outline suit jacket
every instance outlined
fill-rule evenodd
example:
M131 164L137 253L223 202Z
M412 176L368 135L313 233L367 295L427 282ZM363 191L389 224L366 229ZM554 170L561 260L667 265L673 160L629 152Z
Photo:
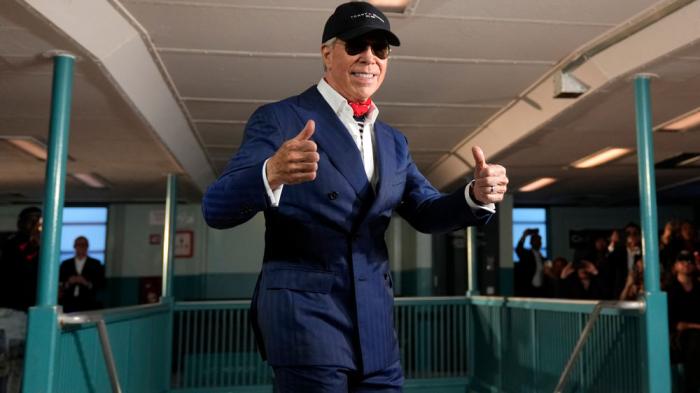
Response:
M359 151L347 130L314 86L300 95L259 108L249 120L241 147L217 181L210 186L203 198L203 214L208 224L216 228L229 228L243 223L262 210L265 214L266 224L264 261L251 304L251 318L261 352L273 366L334 365L372 372L384 368L400 358L393 323L393 287L384 235L394 210L421 232L447 232L470 225L485 223L490 217L489 212L477 218L466 204L463 187L448 195L439 193L420 173L410 156L406 139L401 133L379 121L374 126L376 160L379 177L375 193L367 178ZM284 186L279 206L272 207L266 193L262 175L263 163L287 140L297 135L310 118L316 123L313 139L317 144L320 157L316 180L300 184Z
M86 280L92 284L90 287L79 284L67 285L68 279L72 276L78 275L75 265L75 259L71 258L63 261L60 266L59 279L61 286L62 295L59 303L63 306L64 312L69 312L89 310L99 308L99 305L96 298L97 291L103 288L105 283L105 270L99 260L87 256L81 274ZM78 297L75 294L75 287L79 287Z

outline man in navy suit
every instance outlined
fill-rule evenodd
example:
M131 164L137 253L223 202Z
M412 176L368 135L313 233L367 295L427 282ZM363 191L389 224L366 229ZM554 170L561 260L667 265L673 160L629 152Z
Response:
M377 120L379 109L370 99L383 82L388 66L389 47L401 44L384 14L366 2L351 2L340 5L325 23L321 51L325 72L319 83L297 96L259 108L249 120L241 148L203 198L203 214L209 226L226 229L243 223L262 210L266 218L265 250L262 270L252 299L251 318L260 351L274 369L277 392L401 392L403 381L393 320L393 290L384 235L394 210L422 233L444 232L485 223L495 211L494 203L502 200L508 181L503 166L487 164L480 148L472 148L476 164L474 181L450 194L440 194L422 175L411 158L406 138L398 131Z

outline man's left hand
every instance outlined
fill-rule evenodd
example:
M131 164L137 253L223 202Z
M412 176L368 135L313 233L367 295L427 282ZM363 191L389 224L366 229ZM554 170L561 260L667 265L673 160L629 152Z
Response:
M475 162L474 182L472 186L473 195L476 200L483 204L496 203L502 201L507 189L508 179L506 175L506 170L503 166L494 164L487 164L481 147L473 146L472 151Z

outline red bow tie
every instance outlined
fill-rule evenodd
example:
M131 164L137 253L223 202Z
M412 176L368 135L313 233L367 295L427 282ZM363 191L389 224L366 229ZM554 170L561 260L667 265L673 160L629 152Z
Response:
M369 98L364 102L352 102L348 101L348 103L351 107L353 111L353 116L356 117L360 117L365 115L369 110L372 104L372 102L370 98Z

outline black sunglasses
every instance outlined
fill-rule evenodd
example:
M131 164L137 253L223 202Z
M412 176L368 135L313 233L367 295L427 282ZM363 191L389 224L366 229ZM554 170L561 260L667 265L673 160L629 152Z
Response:
M378 58L383 60L388 58L390 51L390 47L386 39L362 36L344 42L346 53L351 56L357 55L365 51L368 46L371 47L372 53Z

